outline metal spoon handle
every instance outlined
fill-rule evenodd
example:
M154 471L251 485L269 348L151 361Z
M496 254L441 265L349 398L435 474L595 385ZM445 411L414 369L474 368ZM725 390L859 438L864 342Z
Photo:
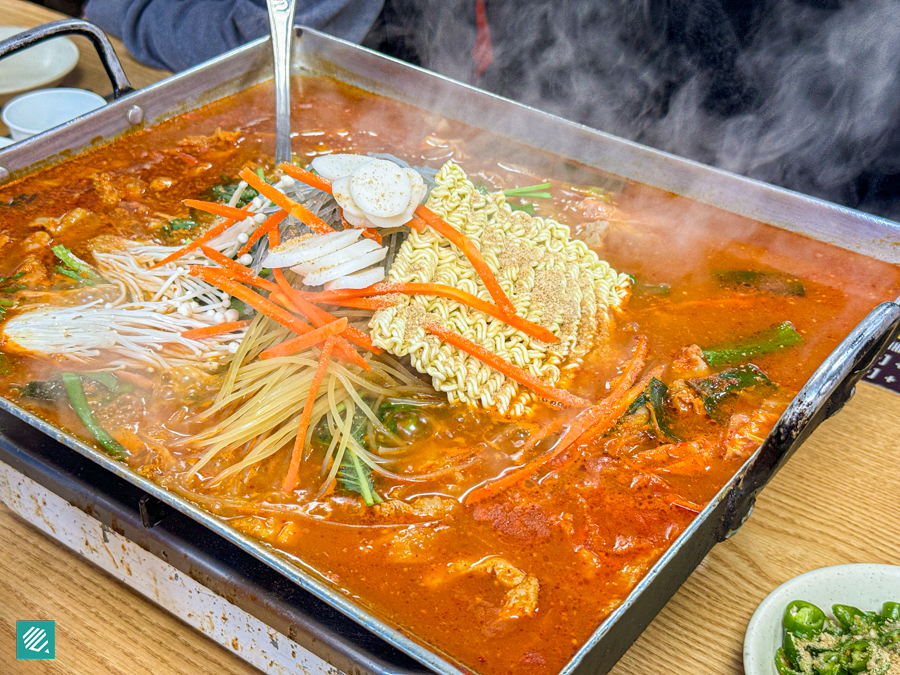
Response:
M290 84L291 40L293 33L293 22L296 0L267 0L273 54L274 74L276 98L276 144L275 155L276 163L291 162L290 118Z

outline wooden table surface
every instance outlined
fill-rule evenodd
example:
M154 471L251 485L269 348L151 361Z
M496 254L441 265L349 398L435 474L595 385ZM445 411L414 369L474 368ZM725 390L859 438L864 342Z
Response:
M729 675L742 673L742 642L746 625L759 602L775 587L797 574L823 566L855 562L896 564L900 557L900 396L864 383L846 409L818 430L760 496L754 515L735 537L716 547L614 669L614 675L658 675L665 673L700 675ZM0 673L47 674L224 674L256 672L235 656L22 522L0 503ZM15 661L15 620L27 618L57 621L57 659L52 661ZM31 26L60 17L52 11L17 0L0 0L0 24ZM65 85L110 91L98 61L88 46L79 44L84 57ZM166 75L137 63L114 41L132 83L139 88Z

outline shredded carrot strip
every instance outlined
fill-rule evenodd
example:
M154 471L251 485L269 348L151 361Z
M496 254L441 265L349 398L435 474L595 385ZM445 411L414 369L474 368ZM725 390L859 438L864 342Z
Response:
M345 338L373 354L381 354L384 350L378 347L373 344L369 335L349 324L343 334ZM325 313L333 320L333 315Z
M424 323L425 329L443 341L454 346L476 358L492 368L530 389L542 397L561 404L567 407L586 407L591 406L589 402L566 391L558 389L546 383L524 370L500 357L487 349L473 342L456 332L433 323Z
M361 231L364 238L370 239L381 245L383 241L382 235L374 228L362 228Z
M185 199L183 202L186 206L228 219L232 219L236 221L241 220L252 214L244 209L229 206L225 204L191 199Z
M294 164L283 163L278 167L286 174L310 186L330 194L332 193L332 185L331 181Z
M347 318L342 318L324 325L308 333L291 339L263 351L259 356L261 360L290 355L324 341L329 337L339 335L346 327L348 323Z
M270 250L273 249L281 244L281 235L280 228L272 228L267 231L268 238L268 242Z
M193 329L181 332L182 337L190 339L198 339L211 337L238 330L250 324L251 320L243 320L239 321L229 322L210 326Z
M238 263L217 251L206 246L201 246L201 250L208 258L222 267L223 271L227 271L229 277L234 277L238 280L270 291L278 291L278 286L274 283L263 279L254 273L253 270Z
M597 422L593 427L578 438L575 443L568 445L569 449L575 444L588 444L592 439L606 435L615 425L628 408L638 396L645 391L653 377L658 377L662 374L663 368L659 368L642 378L640 382L629 389L626 393L615 405L615 409L609 417ZM567 453L561 451L546 458L542 458L541 465L552 463L552 470L558 472L562 471L579 457L579 453ZM656 475L650 477L660 480Z
M224 270L201 267L191 267L191 274L199 277L240 299L253 308L284 326L301 335L311 332L313 328L289 312L302 313L291 302L280 293L272 293L271 299L267 299L237 283ZM344 338L337 338L336 346L338 355L355 364L365 371L371 371L371 367ZM253 279L240 279L247 283L264 284L267 290L279 291L276 285L254 276ZM278 306L274 301L280 298L287 309Z
M167 256L152 266L151 268L156 268L174 261L210 241L232 227L235 223L249 215L246 211L242 211L242 216L238 219L228 219L212 227L205 233L196 239Z
M326 222L314 214L301 204L288 197L282 192L265 181L248 168L244 168L239 174L241 178L263 195L283 209L318 233L322 234L335 231Z
M616 411L618 413L614 422L618 421L627 409L640 394L644 392L652 379L661 377L664 370L664 367L658 367L647 374L639 381L630 388L626 392L622 397ZM590 429L580 436L576 441L580 443L586 443L592 439L606 434L615 424L611 424L607 426L597 425Z
M393 306L394 302L388 299L382 298L346 298L344 299L334 299L321 301L323 304L334 305L334 306L376 311Z
M266 221L259 226L249 238L247 242L237 253L237 258L249 252L254 244L267 233L277 228L283 220L287 217L288 212L281 210L268 217Z
M429 226L459 248L473 266L492 298L503 313L508 316L514 316L516 312L515 308L505 293L479 250L471 240L424 205L419 205L414 212L421 217Z
M335 353L338 357L355 364L367 372L371 371L371 367L351 344L343 337L336 337ZM323 319L317 312L311 315L304 312L289 298L283 292L281 286L278 293L273 293L270 297L275 300L294 313L302 315L310 319L318 328L336 319L332 315L325 313L327 317ZM280 270L274 270L275 277L289 287ZM349 326L344 329L344 334L348 334Z
M312 411L318 391L325 374L329 358L335 345L335 338L333 336L327 338L320 355L317 369L311 382L302 413L291 457L289 468L282 486L284 492L291 493L296 486L299 468Z
M242 301L256 310L296 333L301 335L310 332L313 328L273 302L263 297L227 276L224 271L201 267L192 267L191 274L199 277Z
M469 505L493 496L531 476L539 469L574 444L588 432L600 429L607 430L612 427L621 415L646 386L643 382L638 386L634 386L635 381L643 368L648 350L648 342L644 336L640 336L631 360L608 396L599 403L587 409L576 418L551 451L535 459L503 476L468 493L465 498L465 504Z
M507 323L525 334L547 343L558 343L558 337L548 330L517 315L506 315L497 307L467 292L448 285L433 283L383 283L360 289L345 289L321 292L314 298L308 298L314 302L348 298L391 294L422 295L431 295L447 298L468 306L490 316Z
M411 221L407 224L413 229L419 232L423 232L427 226L427 223L423 220L418 215L414 215Z
M288 283L281 269L272 270L276 280L281 290L298 308L300 313L304 315L315 324L320 326L328 322L335 320L334 316L308 301L301 292L294 288ZM371 337L352 326L348 326L344 333L347 339L374 354L380 354L383 350L371 343Z
M343 214L343 209L339 209L341 216L342 225L345 230L360 229L362 236L372 240L381 245L383 241L382 235L374 228L357 228L347 221Z

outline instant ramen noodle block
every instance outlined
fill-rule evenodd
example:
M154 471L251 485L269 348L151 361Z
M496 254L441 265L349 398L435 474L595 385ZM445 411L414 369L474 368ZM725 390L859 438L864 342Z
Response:
M590 348L607 342L614 317L630 295L631 278L614 270L582 242L571 238L569 227L554 221L511 210L502 193L482 194L455 163L447 162L438 173L427 206L476 244L521 317L546 328L559 337L559 343L548 344L524 334L506 323L449 299L431 296L396 295L393 306L376 312L369 325L374 343L397 356L409 355L414 368L431 376L435 388L447 394L449 401L479 404L505 414L525 415L534 399L533 394L494 369L425 331L423 321L435 322L462 335L553 386L564 388ZM454 245L428 227L421 232L413 231L399 249L388 275L387 283L431 282L456 287L489 302L494 302L472 265Z

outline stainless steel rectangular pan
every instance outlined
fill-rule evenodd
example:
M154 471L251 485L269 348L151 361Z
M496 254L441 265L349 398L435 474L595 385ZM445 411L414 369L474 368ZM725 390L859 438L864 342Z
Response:
M303 27L297 30L292 65L294 72L328 76L372 92L415 105L521 143L636 181L892 263L900 263L900 225L895 223L724 172L632 143L515 103ZM900 328L900 305L892 301L875 308L825 361L794 400L765 441L653 567L625 601L600 627L561 672L595 674L608 672L713 546L735 531L751 511L756 495L818 424L840 408L859 380ZM32 172L148 124L163 120L271 78L270 46L264 38L139 91L132 93L107 40L94 26L75 20L52 23L0 44L0 54L51 35L87 31L107 61L117 98L108 106L0 152L0 182ZM226 538L437 673L469 672L446 655L425 647L323 583L310 570L230 528L224 522L2 398L1 407Z

